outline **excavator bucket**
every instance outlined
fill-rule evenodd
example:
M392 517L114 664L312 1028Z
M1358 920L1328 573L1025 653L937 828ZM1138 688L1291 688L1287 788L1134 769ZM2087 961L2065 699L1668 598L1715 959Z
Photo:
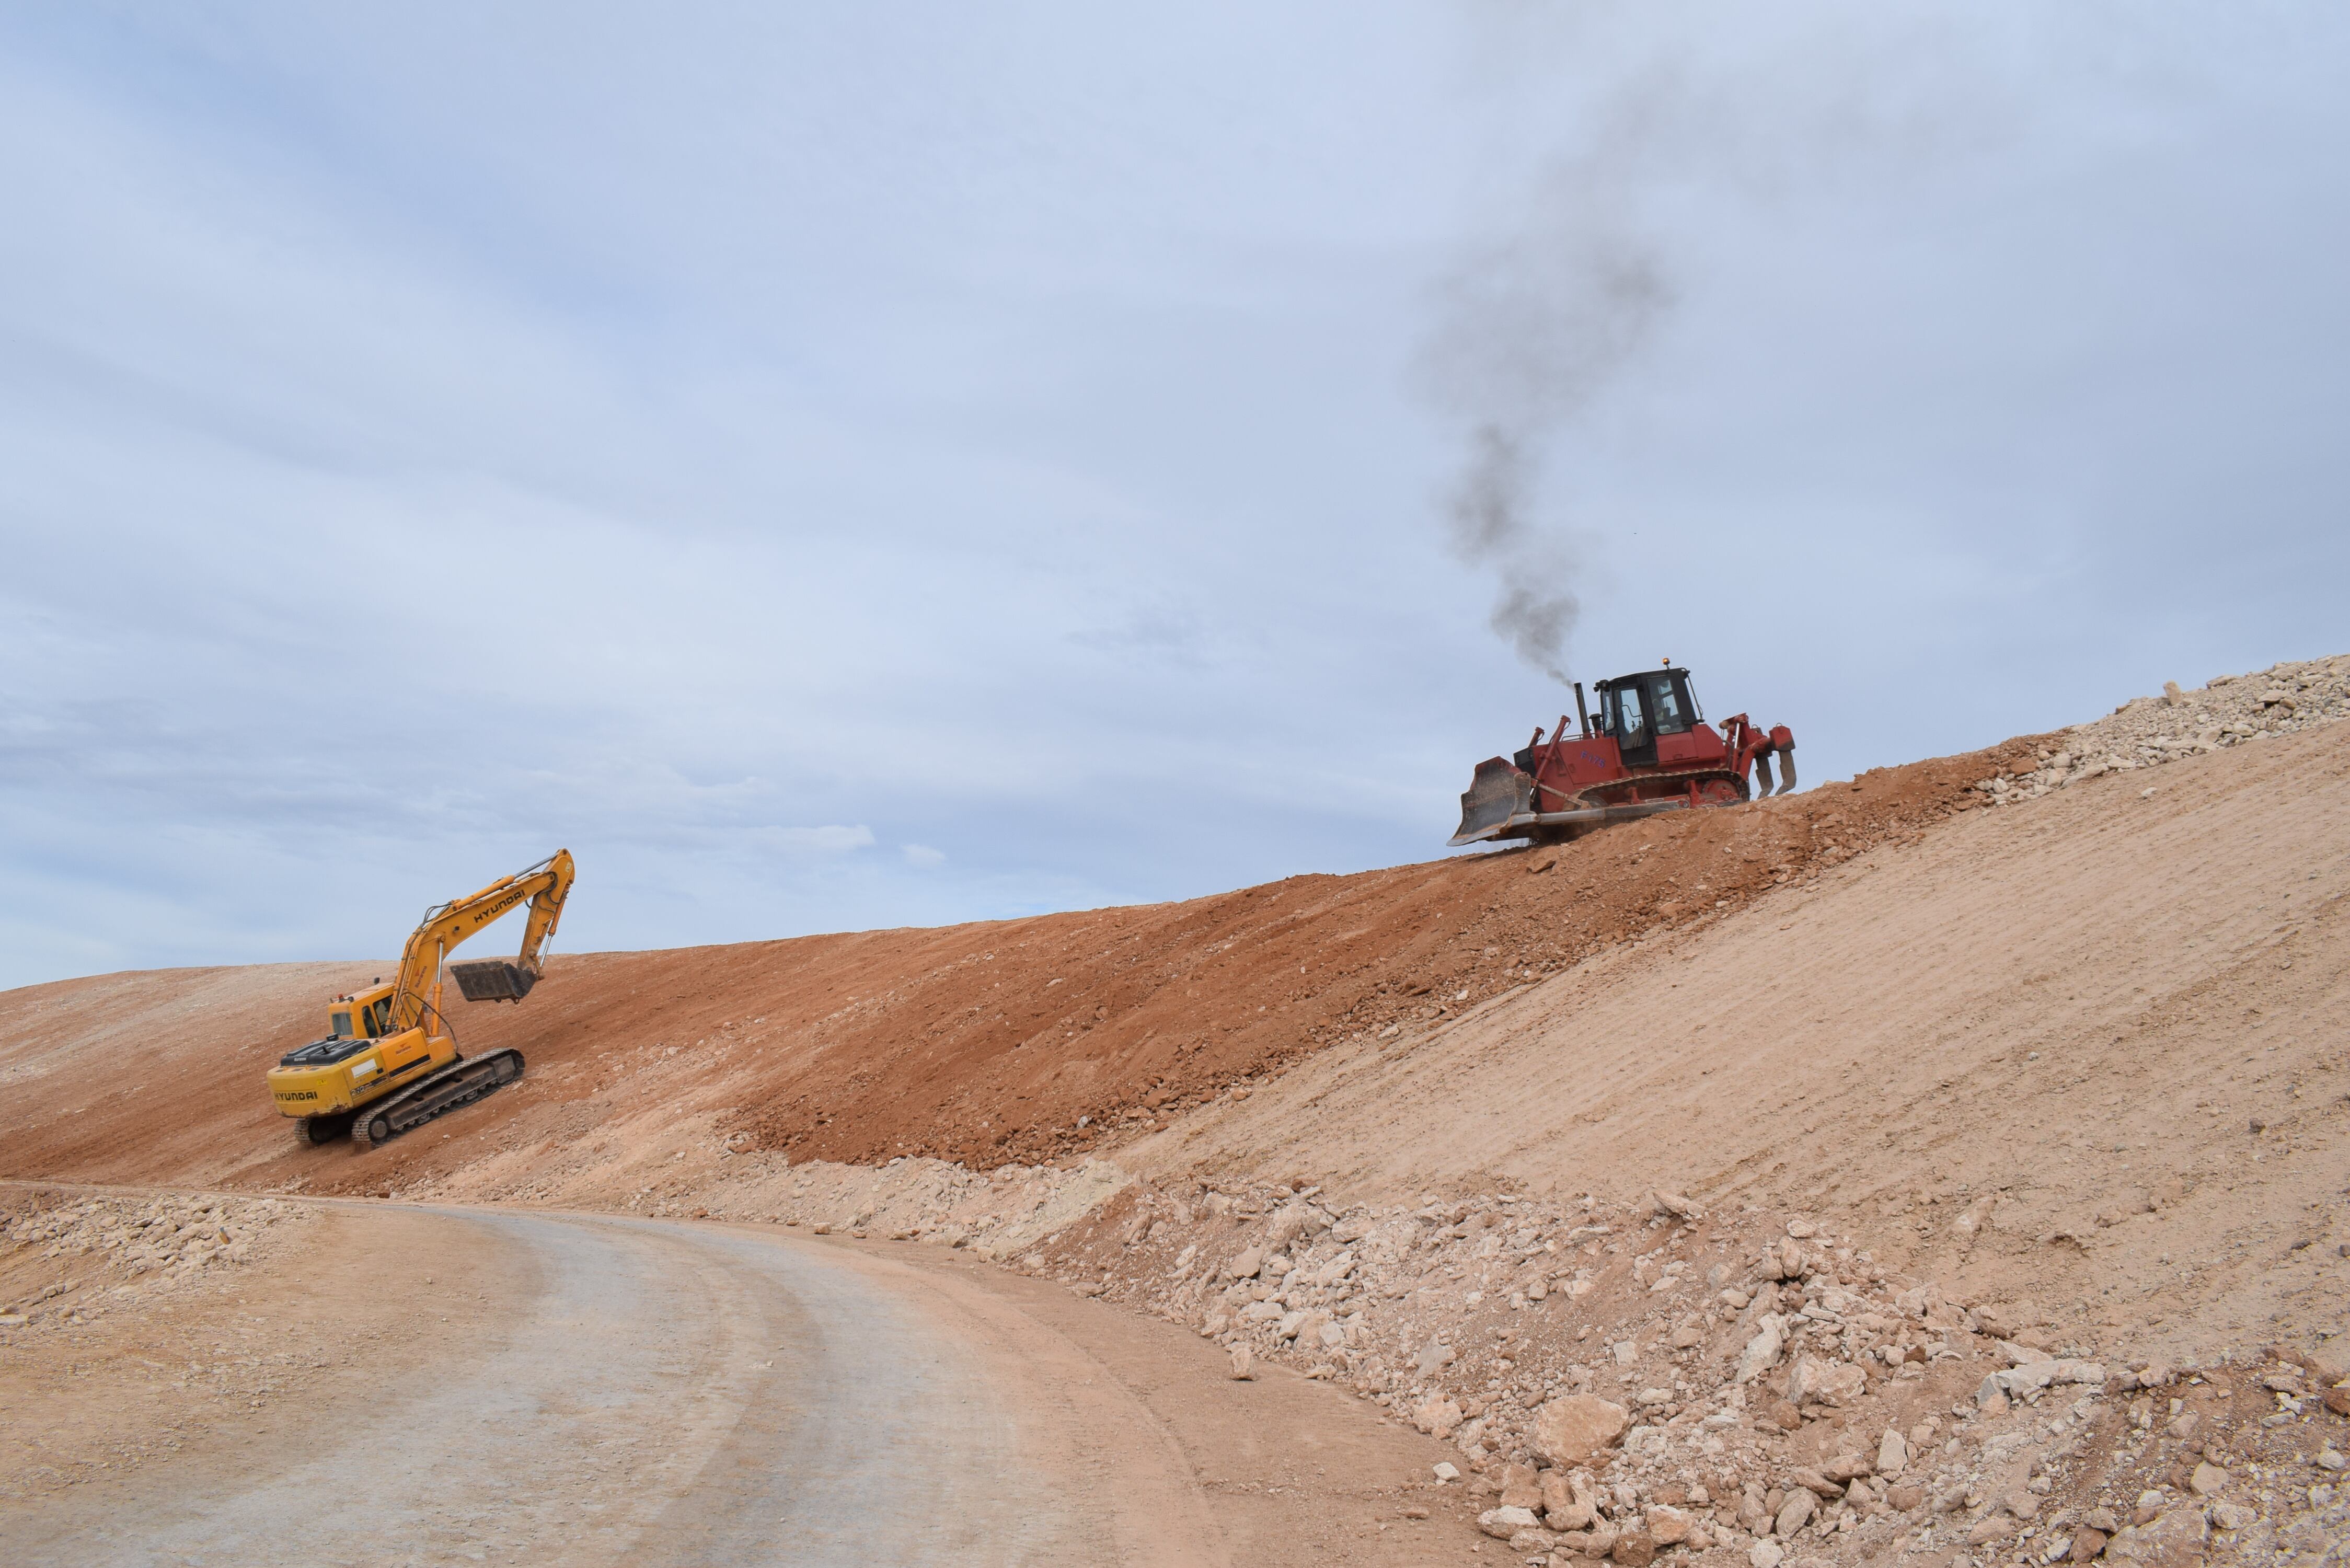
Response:
M527 995L538 977L507 960L452 961L448 967L466 1002L519 1001Z
M1471 788L1461 796L1462 815L1458 831L1449 841L1450 846L1460 846L1492 838L1514 816L1527 811L1534 780L1507 759L1496 756L1477 764Z

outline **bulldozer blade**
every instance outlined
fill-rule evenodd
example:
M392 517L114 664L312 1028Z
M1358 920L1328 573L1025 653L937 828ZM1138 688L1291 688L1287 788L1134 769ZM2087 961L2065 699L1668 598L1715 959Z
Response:
M527 995L538 977L511 961L504 960L453 961L448 966L466 1002L519 1001Z
M1461 795L1461 823L1448 846L1461 846L1495 837L1513 818L1527 812L1534 780L1503 757L1495 756L1477 764L1470 789Z
M1776 793L1782 794L1788 793L1796 787L1796 774L1792 745L1779 749L1782 781Z

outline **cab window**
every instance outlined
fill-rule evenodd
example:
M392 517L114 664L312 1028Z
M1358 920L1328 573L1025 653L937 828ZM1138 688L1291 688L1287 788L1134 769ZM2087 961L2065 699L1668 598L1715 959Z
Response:
M330 1033L337 1038L347 1038L352 1036L352 1013L347 1010L338 1010L330 1012Z
M1691 720L1677 683L1669 676L1652 677L1653 723L1659 735L1686 732L1691 726Z
M1648 722L1643 711L1641 688L1638 685L1627 685L1616 690L1611 706L1617 712L1616 732L1619 746L1627 750L1636 750L1649 743Z
M368 1007L363 1015L367 1035L371 1038L380 1037L387 1032L390 1020L390 999L386 998Z

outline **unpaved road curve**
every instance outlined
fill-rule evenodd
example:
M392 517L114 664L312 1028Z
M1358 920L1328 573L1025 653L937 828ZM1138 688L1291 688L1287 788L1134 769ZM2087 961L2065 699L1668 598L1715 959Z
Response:
M1222 1563L1230 1560L1180 1447L1164 1426L1079 1347L966 1271L905 1264L863 1251L750 1231L587 1216L430 1208L403 1210L452 1228L451 1251L488 1244L500 1267L426 1361L371 1379L365 1360L290 1432L237 1440L207 1461L158 1465L16 1504L0 1517L0 1560L80 1564L383 1564L456 1561L629 1564ZM419 1280L385 1277L382 1291L414 1293L418 1313L448 1311Z

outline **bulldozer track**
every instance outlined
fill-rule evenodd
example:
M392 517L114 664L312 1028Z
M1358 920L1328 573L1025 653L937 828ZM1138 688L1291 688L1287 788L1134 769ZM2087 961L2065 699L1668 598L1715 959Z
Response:
M364 1107L352 1121L351 1137L356 1148L362 1150L398 1137L449 1112L474 1102L524 1075L525 1063L521 1052L505 1047L475 1057L463 1059L379 1103Z
M1569 810L1627 804L1631 800L1661 798L1660 793L1650 790L1645 794L1631 794L1630 791L1662 784L1684 785L1718 778L1738 789L1740 802L1749 799L1752 792L1743 779L1728 768L1717 765L1640 774L1586 787L1571 796L1537 782L1534 787L1534 794L1555 795L1571 802ZM1624 792L1611 799L1611 792Z

